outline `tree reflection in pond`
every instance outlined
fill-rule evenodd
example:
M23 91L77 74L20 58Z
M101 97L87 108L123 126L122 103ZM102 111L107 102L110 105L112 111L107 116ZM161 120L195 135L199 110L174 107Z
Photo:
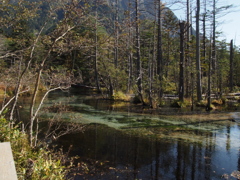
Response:
M71 155L79 155L82 162L91 159L96 163L92 170L90 169L88 174L81 176L76 176L75 179L83 179L83 177L87 179L163 179L219 179L225 174L230 174L239 167L239 161L238 159L239 153L237 149L232 149L230 152L225 148L227 143L217 144L218 133L207 133L204 142L200 143L194 142L187 142L180 139L171 140L167 139L159 139L155 137L146 137L129 133L126 133L103 125L93 124L88 126L84 133L74 135L68 135L58 141L66 147L70 144L73 144L74 149L72 150ZM98 164L102 161L102 166Z
M80 156L79 162L88 165L86 169L75 169L71 177L78 179L130 179L168 179L219 179L223 177L235 179L240 169L240 155L239 151L240 145L239 141L240 133L238 122L233 122L227 121L232 114L235 119L239 119L239 112L221 114L221 113L200 114L184 115L180 114L174 115L174 110L166 109L166 116L160 115L155 113L149 114L143 114L144 109L138 110L142 113L133 113L130 111L138 109L125 102L125 106L117 106L112 101L100 100L96 100L89 97L73 94L59 95L61 96L50 95L45 106L46 107L57 102L67 103L71 106L72 112L63 113L63 119L86 124L85 132L67 135L62 137L55 143L62 147L67 151L69 146L74 145L69 155L73 156L77 155ZM54 113L45 114L43 116L53 116ZM161 109L161 115L165 109ZM233 172L234 177L230 176Z

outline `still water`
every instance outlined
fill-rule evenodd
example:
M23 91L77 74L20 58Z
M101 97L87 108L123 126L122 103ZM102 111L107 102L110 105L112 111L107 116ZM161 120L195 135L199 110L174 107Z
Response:
M138 179L146 180L153 179L165 180L178 179L190 179L194 180L213 179L238 179L240 168L240 120L240 111L230 112L195 113L179 112L179 109L162 108L155 112L150 112L140 107L134 106L129 103L116 103L109 101L96 99L92 94L76 93L77 92L65 93L55 92L49 96L44 106L49 107L56 103L60 103L71 107L71 111L62 112L62 120L69 121L85 124L85 127L83 132L66 135L61 137L56 143L61 144L66 151L72 145L69 155L79 155L81 162L86 162L89 168L76 168L70 178L79 179L127 179L131 180ZM54 116L54 111L41 115L46 118ZM235 118L236 122L229 121Z

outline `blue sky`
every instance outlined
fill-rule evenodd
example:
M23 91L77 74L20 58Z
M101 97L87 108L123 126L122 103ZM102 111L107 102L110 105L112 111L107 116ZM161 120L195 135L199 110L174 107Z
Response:
M221 18L221 20L225 21L225 23L221 25L220 25L219 29L222 30L223 34L223 37L229 41L232 39L234 40L235 44L235 45L240 46L240 0L220 0L224 3L229 4L233 4L233 12L230 13Z
M216 20L220 23L217 26L217 31L221 31L222 33L219 38L219 40L226 39L227 42L230 42L231 39L233 39L235 45L240 46L240 0L216 0L217 4L217 7L219 7L227 5L233 5L233 7L230 11L230 13L228 13L222 17L221 17ZM185 20L186 18L185 11L186 13L186 7L185 3L181 4L182 3L178 3L174 5L169 6L180 20ZM165 0L167 7L169 2L173 1L175 0ZM193 4L193 7L195 7L195 0L194 1L192 0ZM211 4L206 5L210 8L211 8L212 4ZM195 15L195 11L193 11L193 16ZM181 1L185 1L187 0L183 0ZM203 0L201 0L202 4Z

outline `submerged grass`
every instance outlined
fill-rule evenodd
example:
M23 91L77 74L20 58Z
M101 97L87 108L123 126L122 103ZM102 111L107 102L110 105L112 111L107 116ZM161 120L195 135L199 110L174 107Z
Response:
M225 125L230 123L231 115L230 113L209 113L201 111L194 114L187 112L184 115L182 111L178 116L169 114L167 115L156 115L159 113L154 113L150 115L147 114L147 112L152 112L142 110L138 113L139 108L134 107L134 112L119 112L114 108L118 107L118 103L112 103L115 105L106 111L98 110L92 106L83 104L76 104L76 102L72 102L68 107L69 111L63 114L63 118L68 119L72 118L72 121L85 124L95 123L102 124L118 129L121 129L125 131L132 131L137 134L142 134L167 138L171 138L196 139L201 139L202 134L215 131L224 127ZM125 105L122 102L120 106ZM111 110L113 109L117 112Z
M184 115L176 117L177 116L170 116L164 117L157 119L146 118L146 119L142 118L140 121L136 121L121 128L128 133L132 133L136 135L141 135L154 137L168 139L181 139L185 141L197 142L201 143L204 138L210 133L210 134L216 131L223 129L226 125L230 126L233 125L231 118L232 115L228 113L220 114L188 115Z

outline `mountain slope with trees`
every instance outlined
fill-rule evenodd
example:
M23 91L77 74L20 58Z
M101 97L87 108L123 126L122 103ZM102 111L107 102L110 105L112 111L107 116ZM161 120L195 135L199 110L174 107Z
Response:
M205 3L201 4L200 0L194 1L196 8L196 28L191 24L195 19L191 17L189 12L194 11L187 4L187 20L179 22L173 12L160 0L116 0L112 1L96 0L89 1L85 0L35 0L21 0L17 1L7 0L0 0L0 66L1 70L0 91L2 98L0 112L1 116L5 115L10 127L15 123L22 120L18 118L19 96L28 95L31 99L28 118L25 120L28 134L29 141L32 148L38 145L38 134L39 114L45 99L49 93L58 89L63 90L69 89L73 85L84 85L93 87L106 98L113 99L119 99L126 98L126 93L135 95L134 102L153 108L157 108L164 105L164 96L179 96L174 105L180 107L190 102L194 104L201 104L202 99L209 100L204 105L207 111L211 109L212 94L220 102L224 102L226 93L240 91L240 56L239 47L234 46L232 42L218 41L216 26L217 19L216 14L230 7L217 7L214 0L212 6L207 7ZM40 92L44 93L38 104L37 102ZM68 127L67 132L77 130L73 127ZM196 36L191 34L193 28L196 29Z
M138 0L124 1L119 0L111 1L96 0L88 1L26 1L2 1L0 8L1 47L0 51L1 65L1 91L4 96L8 97L2 106L1 113L7 108L11 109L10 120L14 120L19 94L30 92L32 99L30 111L30 134L33 134L33 125L36 120L44 99L38 107L36 103L36 98L40 90L46 91L45 98L48 93L57 89L66 89L75 84L81 84L94 87L107 98L117 99L122 94L135 94L135 101L154 108L164 105L163 98L166 94L177 95L180 101L176 103L181 106L186 99L191 99L191 102L200 101L204 95L207 99L213 93L218 98L222 98L224 94L233 91L239 91L239 55L238 48L231 46L231 51L228 43L224 41L217 41L217 36L212 39L213 32L203 32L199 23L196 28L198 36L191 36L192 25L189 16L187 21L179 22L173 12L160 0L142 1ZM206 21L211 23L204 23L212 26L215 21L209 10L205 8ZM203 17L199 1L197 3L199 18ZM151 12L151 18L143 18ZM211 34L208 38L206 34ZM33 135L30 139L34 139Z

